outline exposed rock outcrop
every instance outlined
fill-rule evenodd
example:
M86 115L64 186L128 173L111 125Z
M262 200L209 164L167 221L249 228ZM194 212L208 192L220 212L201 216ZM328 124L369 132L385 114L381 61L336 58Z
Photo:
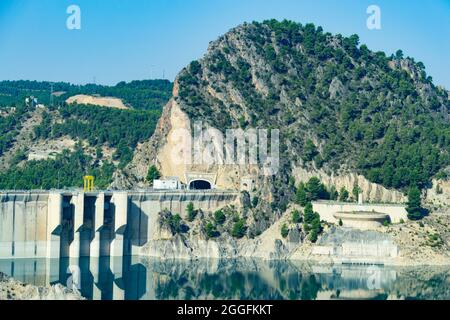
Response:
M285 215L273 224L259 236L252 239L247 237L239 239L234 238L225 231L219 238L208 239L202 230L202 217L198 217L198 219L191 223L187 222L190 231L186 233L171 233L161 220L159 226L155 232L155 236L147 243L142 251L143 256L155 257L165 259L198 259L202 258L223 259L230 259L246 257L260 258L269 260L280 259L286 259L288 255L302 240L305 237L298 235L288 239L283 239L280 234L280 230L283 223L289 223L289 219L290 215Z
M219 238L208 238L203 231L203 222L206 218L208 213L203 213L192 222L187 222L186 232L173 232L164 223L160 222L159 227L141 252L143 256L165 259L174 259L193 260L206 258L217 259L258 258L266 260L285 260L314 261L320 263L370 263L390 265L450 265L450 249L449 216L444 213L437 213L425 218L422 222L409 222L380 227L374 231L364 231L352 228L336 226L325 224L323 232L316 243L311 243L305 234L303 223L291 223L291 213L294 208L289 208L288 212L275 222L261 234L251 238L245 236L239 239L232 237L224 228ZM288 236L284 238L281 234L281 229L284 224L289 230Z
M39 287L29 284L25 284L15 280L0 272L0 300L84 300L84 299L79 292L70 290L60 284L44 287Z
M355 229L339 227L332 227L321 236L316 244L304 244L298 247L288 258L294 260L309 260L324 263L356 262L361 263L378 263L388 265L414 266L425 265L450 265L450 234L448 230L450 223L448 213L437 213L425 218L422 222L408 222L380 228L375 231L363 231Z
M433 179L431 188L426 190L426 201L431 205L443 207L450 207L450 180L448 179L444 180L442 179Z
M163 112L157 124L155 131L150 140L143 143L138 146L134 154L133 160L129 163L125 169L119 172L115 173L111 187L113 189L125 189L131 186L136 187L143 187L147 185L145 179L149 165L154 164L161 167L161 165L157 158L158 151L167 141L169 133L172 128L172 108L175 103L174 99L170 99L163 109ZM175 82L173 91L174 95L177 91L177 85Z
M372 183L363 176L355 173L351 173L338 175L330 175L321 170L309 170L299 167L293 169L293 174L296 180L306 182L313 176L319 177L324 184L329 187L334 186L338 191L343 186L347 191L351 192L354 186L358 186L362 192L364 201L388 203L403 203L407 201L407 197L401 192L397 190L388 189L378 184Z

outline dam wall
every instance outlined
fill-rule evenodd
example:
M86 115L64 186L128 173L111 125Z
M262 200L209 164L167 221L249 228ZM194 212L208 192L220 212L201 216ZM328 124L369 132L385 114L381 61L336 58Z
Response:
M159 213L166 209L185 218L187 204L192 201L194 208L206 211L213 211L239 200L239 194L231 191L145 191L141 192L119 191L91 192L61 191L11 192L0 193L0 259L43 258L58 259L63 258L78 259L82 257L120 257L126 255L138 255L141 249L156 232Z
M8 258L14 256L18 258L25 258L31 256L46 256L47 250L48 206L49 198L48 194L8 194L6 195L0 195L0 258Z

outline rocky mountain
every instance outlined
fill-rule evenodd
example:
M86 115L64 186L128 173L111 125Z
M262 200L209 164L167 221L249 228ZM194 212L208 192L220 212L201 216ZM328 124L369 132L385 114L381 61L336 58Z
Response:
M150 141L142 145L127 168L115 177L114 185L145 185L144 177L149 164L156 163L165 176L178 176L183 180L187 172L208 172L216 174L217 185L224 188L239 188L243 178L249 177L255 181L255 194L282 209L292 198L296 183L293 178L302 176L304 172L320 175L332 181L339 181L349 189L351 184L367 186L364 191L369 199L388 201L402 201L402 192L410 186L430 187L433 178L442 179L448 175L450 144L449 114L450 108L447 91L434 85L431 77L427 76L424 64L404 56L401 50L390 56L382 52L374 52L364 45L360 45L358 36L333 35L311 24L302 25L296 22L271 20L240 25L211 43L205 55L182 70L176 79L172 99L165 107L155 133ZM203 128L218 133L235 128L280 129L280 169L277 175L268 177L261 174L258 167L244 166L181 164L174 160L173 151L181 143L177 129L185 129L193 135L193 124L201 120Z

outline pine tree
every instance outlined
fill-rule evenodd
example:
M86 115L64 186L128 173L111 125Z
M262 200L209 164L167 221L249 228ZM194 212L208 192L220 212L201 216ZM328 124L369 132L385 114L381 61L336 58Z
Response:
M214 213L214 219L217 224L221 225L226 221L226 217L223 211L224 210L219 210Z
M336 186L331 186L330 189L329 193L330 199L331 200L337 200L339 196L338 192L335 187Z
M302 222L302 218L300 212L298 210L294 210L292 213L292 222L295 223L300 223Z
M296 197L296 201L299 205L304 206L306 205L308 201L305 184L302 181L299 185L299 186L297 189Z
M311 200L316 200L320 198L320 195L323 190L322 189L322 185L320 181L317 177L311 177L307 183L306 187L308 192L307 191L308 199Z
M289 230L286 224L283 224L281 230L281 235L284 239L285 238L288 236L289 232Z
M361 191L361 189L356 182L353 187L352 194L354 198L355 201L358 201L358 198Z
M344 202L348 200L349 193L348 192L345 188L346 187L342 187L340 190L339 195L339 201L340 201Z
M151 165L148 170L146 178L147 182L149 182L151 186L152 184L153 186L153 181L160 178L161 176L160 172L158 170L155 165Z
M314 218L314 214L313 207L311 203L312 202L308 202L306 206L305 205L304 214L304 220L306 224L312 223L312 222Z
M425 209L423 207L422 209L421 200L421 194L419 188L415 187L411 187L409 190L408 194L408 198L407 207L406 209L408 213L408 218L411 220L420 220L427 213Z
M192 202L189 202L186 208L187 215L187 219L190 223L191 222L194 220L197 213L197 212L198 211L194 210L194 206Z

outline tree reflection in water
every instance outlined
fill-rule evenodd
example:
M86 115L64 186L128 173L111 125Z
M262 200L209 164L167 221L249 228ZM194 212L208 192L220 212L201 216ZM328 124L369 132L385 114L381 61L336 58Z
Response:
M20 281L37 285L46 285L59 282L65 285L71 275L66 273L69 267L76 263L81 273L81 294L89 299L127 299L131 300L144 299L186 299L190 300L201 299L241 299L245 300L262 299L285 299L300 300L335 299L450 299L450 289L448 285L450 277L450 270L446 267L411 267L397 268L384 266L317 265L297 262L253 260L249 259L229 260L165 261L147 258L129 257L111 259L107 258L82 258L75 262L65 259L53 261L42 259L0 260L0 271L12 276Z

